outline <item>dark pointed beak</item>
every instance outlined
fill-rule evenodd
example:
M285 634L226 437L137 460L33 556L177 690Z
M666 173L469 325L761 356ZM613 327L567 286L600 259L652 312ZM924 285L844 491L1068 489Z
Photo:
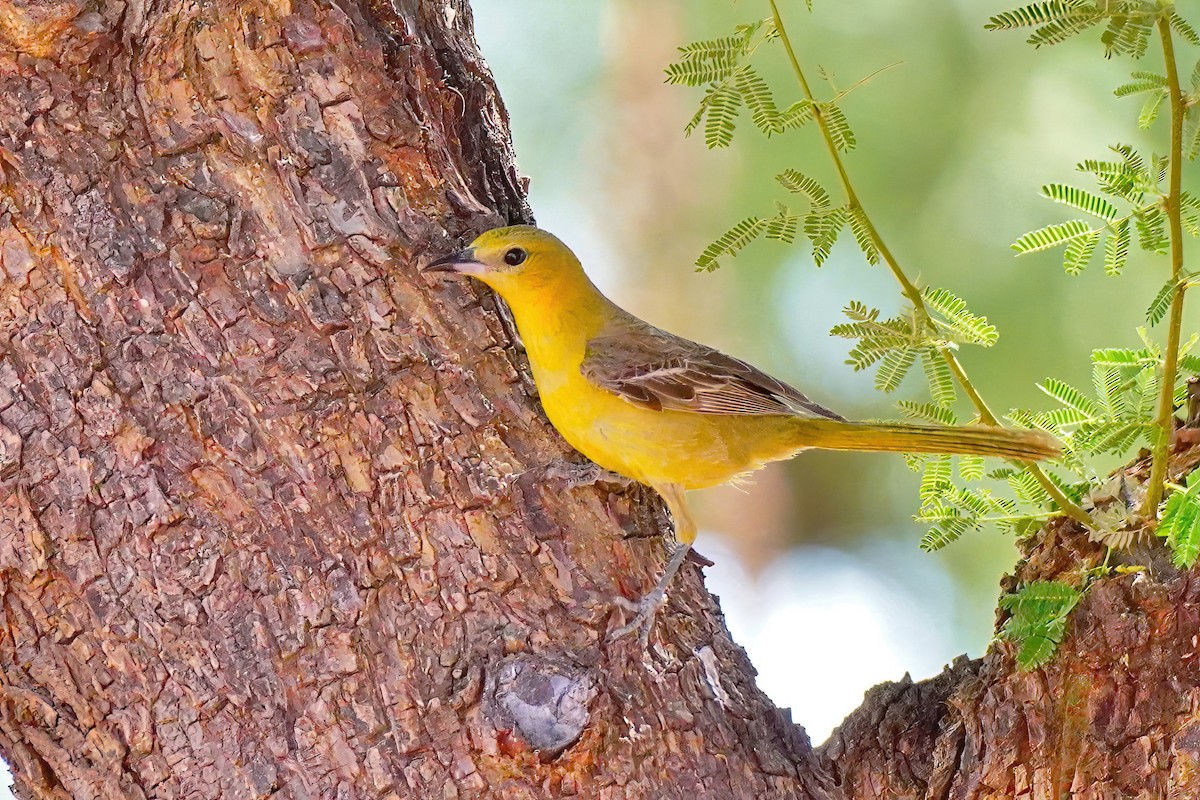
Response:
M481 264L474 257L474 248L467 248L433 261L423 268L422 272L446 272L471 274L476 271L475 267Z

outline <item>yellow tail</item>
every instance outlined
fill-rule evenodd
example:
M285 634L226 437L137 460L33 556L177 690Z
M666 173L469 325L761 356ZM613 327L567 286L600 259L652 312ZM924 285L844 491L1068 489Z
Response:
M1039 431L978 425L962 427L892 423L849 422L819 419L796 420L795 433L797 446L835 450L847 450L987 455L1026 461L1036 461L1056 456L1061 452L1061 444L1048 434Z

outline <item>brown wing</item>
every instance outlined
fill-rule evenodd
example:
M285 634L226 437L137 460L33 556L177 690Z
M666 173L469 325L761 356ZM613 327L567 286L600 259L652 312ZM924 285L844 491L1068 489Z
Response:
M585 377L595 385L617 394L630 403L655 410L674 410L711 414L794 415L842 420L839 415L811 401L799 391L744 362L713 349L655 328L629 315L621 314L603 333L589 342L581 369Z

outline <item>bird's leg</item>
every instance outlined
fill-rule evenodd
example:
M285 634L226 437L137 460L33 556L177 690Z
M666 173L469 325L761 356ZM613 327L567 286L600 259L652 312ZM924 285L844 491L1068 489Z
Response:
M650 633L656 613L665 601L668 588L685 559L696 537L697 527L686 502L684 490L678 485L673 483L653 486L664 499L671 513L675 528L676 547L661 577L653 589L636 602L629 604L630 609L637 612L629 623L614 631L609 637L611 641L640 629L640 639L643 647L648 646Z
M593 485L597 483L607 483L626 487L636 482L630 479L605 469L590 461L581 464L564 460L554 460L541 469L542 476L549 480L560 482L569 489Z
M506 490L511 490L519 484L527 487L543 482L552 484L556 490L563 491L600 484L609 484L624 489L636 484L633 480L609 471L590 461L579 463L560 459L556 459L543 466L535 467L504 477L503 482Z

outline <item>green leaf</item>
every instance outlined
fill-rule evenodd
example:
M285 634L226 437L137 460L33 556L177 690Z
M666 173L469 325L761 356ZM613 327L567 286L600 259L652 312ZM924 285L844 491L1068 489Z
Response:
M796 129L803 126L813 118L813 105L811 101L804 99L793 104L783 111L780 117L780 123L784 129Z
M1084 269L1093 256L1101 237L1101 231L1095 231L1087 235L1071 241L1065 249L1064 254L1063 266L1066 273L1070 275L1077 275Z
M1049 378L1038 384L1038 388L1055 400L1089 418L1097 418L1101 416L1101 410L1079 390L1067 383L1053 378Z
M855 206L850 209L849 223L851 230L860 249L863 253L868 263L872 265L879 263L880 257L876 244L870 230L870 223L861 207Z
M1139 368L1149 364L1157 364L1158 356L1146 349L1122 348L1104 348L1093 350L1091 356L1091 362L1094 366L1113 367L1128 367Z
M920 496L923 502L944 494L947 490L954 489L951 480L951 456L938 454L930 457L926 460L920 488Z
M826 261L829 256L841 230L847 222L848 214L846 207L838 207L833 209L813 210L805 217L804 230L812 244L812 252L815 263L819 267Z
M1017 645L1017 662L1021 669L1032 669L1046 662L1054 655L1064 635L1068 616L1082 597L1081 591L1060 581L1033 581L1017 592L1000 598L1000 608L1012 614L1002 629L1003 636Z
M831 137L838 151L847 152L853 149L856 145L856 138L840 108L829 101L816 104L824 118Z
M1173 277L1168 279L1160 289L1146 311L1146 318L1149 325L1154 326L1164 318L1173 300L1178 281Z
M1026 41L1036 47L1055 45L1065 41L1103 20L1103 15L1097 12L1080 11L1070 13L1037 29Z
M928 347L921 351L922 362L924 371L934 403L940 406L949 406L954 402L956 394L954 381L949 366L936 347Z
M721 81L729 77L736 67L736 61L717 59L711 60L688 59L668 65L665 70L667 84L697 87L710 83Z
M1168 19L1171 26L1180 36L1192 45L1200 45L1200 36L1193 27L1176 12L1173 9L1169 14Z
M875 379L875 389L889 394L896 389L914 363L916 356L916 350L906 348L893 350L883 355Z
M1134 219L1139 241L1139 246L1144 250L1160 254L1166 254L1169 250L1169 239L1166 232L1166 216L1161 207L1157 206L1152 206L1135 215Z
M719 259L725 256L733 257L763 233L767 227L767 221L755 216L742 220L707 247L695 262L697 270L712 271L720 267Z
M751 112L752 121L759 130L768 136L784 132L784 127L770 88L753 67L745 64L735 74L735 83L742 96L744 102Z
M1120 275L1127 263L1130 240L1130 226L1128 218L1119 221L1115 224L1112 235L1107 238L1105 245L1104 266L1106 274L1110 276Z
M1139 115L1138 124L1141 129L1149 129L1156 120L1163 102L1168 95L1164 92L1159 92L1149 96L1145 102Z
M1118 98L1144 92L1160 92L1168 86L1167 77L1156 73L1144 71L1136 71L1131 75L1135 80L1117 87L1113 92Z
M1050 498L1046 491L1031 473L1023 470L1014 473L1007 478L1007 482L1014 493L1018 498L1029 503L1040 506L1047 504Z
M906 417L924 422L949 426L957 424L956 416L951 408L933 403L917 403L912 401L902 400L896 403Z
M1117 210L1112 204L1100 197L1091 193L1073 186L1059 183L1051 183L1042 187L1041 191L1044 196L1056 202L1064 204L1107 221L1114 219L1117 214Z
M1061 0L1050 0L1046 2L1037 2L1014 10L1001 13L991 17L985 26L986 30L1008 30L1023 27L1030 27L1043 25L1061 19L1071 11L1073 5Z
M1038 252L1062 245L1092 232L1090 226L1082 220L1073 220L1068 222L1052 224L1040 229L1025 234L1010 246L1020 254L1024 254Z
M790 244L794 241L799 226L799 216L793 213L786 205L776 203L777 211L776 215L768 220L764 235L769 239L775 240Z
M1095 363L1093 369L1093 384L1098 398L1102 403L1108 418L1113 419L1120 419L1126 416L1128 411L1128 405L1124 390L1125 384L1120 368L1100 363Z
M1200 105L1192 105L1187 108L1185 116L1183 132L1183 154L1187 160L1195 160L1200 153Z
M708 104L705 122L705 144L710 149L726 147L731 143L739 110L742 104L742 97L733 87L722 85L713 90L708 97Z
M1100 38L1105 47L1106 57L1129 54L1136 59L1142 57L1146 51L1151 31L1150 24L1141 16L1116 14L1112 16L1106 29Z
M953 516L944 520L932 528L923 535L918 546L925 552L932 552L938 550L959 539L969 528L968 521L960 518L958 510L952 508L948 510Z
M961 455L958 458L958 471L961 479L968 482L981 480L983 478L985 469L984 464L984 460L983 456Z
M921 293L928 306L938 313L942 319L935 321L956 340L988 347L994 345L998 339L998 333L995 327L988 322L986 317L974 315L967 310L965 301L945 289L927 288Z
M776 181L785 189L790 192L804 195L813 207L823 209L829 206L830 199L828 193L816 180L793 169L787 169L776 176Z
M1172 554L1172 561L1178 567L1186 569L1192 567L1200 556L1200 471L1194 470L1186 478L1186 488L1172 493L1167 500L1156 533L1165 540Z

